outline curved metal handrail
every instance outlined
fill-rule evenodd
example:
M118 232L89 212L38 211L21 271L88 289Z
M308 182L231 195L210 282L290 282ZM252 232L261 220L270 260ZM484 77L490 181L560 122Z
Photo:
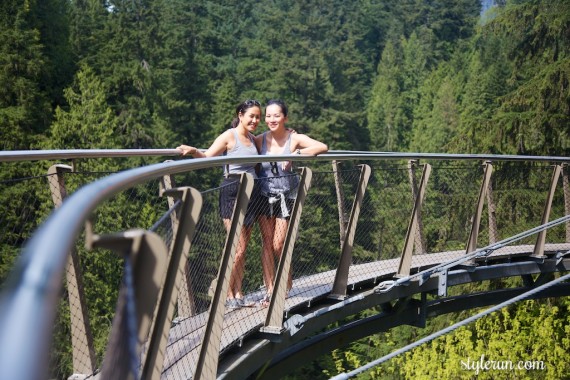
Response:
M156 156L176 156L181 154L175 149L70 149L68 150L30 150L0 151L0 162L28 161L35 160L67 159L88 158L104 158L127 157Z
M120 191L167 174L174 174L220 166L230 163L249 163L276 160L302 161L307 159L318 160L348 160L356 157L344 155L327 155L327 157L317 157L298 155L273 155L275 156L221 157L193 160L178 160L136 168L116 173L86 185L73 194L57 209L48 218L34 234L23 251L7 281L0 297L0 335L2 339L0 346L0 379L34 379L41 378L41 369L47 368L46 357L51 339L51 331L56 312L56 307L67 257L83 225L97 205ZM39 363L32 367L29 362ZM31 336L35 339L22 338Z
M7 162L62 159L101 158L168 156L180 156L180 152L176 149L71 149L69 150L30 150L0 151L0 162ZM355 158L412 159L426 159L449 160L516 161L547 162L559 163L570 162L570 158L557 156L537 156L515 155L481 154L464 154L430 153L382 152L357 151L343 150L329 150L329 152L318 156L329 159L346 159L347 154ZM290 160L290 155L286 157ZM342 157L334 158L339 155Z
M118 192L164 175L222 166L229 163L253 163L271 161L312 161L391 159L417 159L502 161L569 162L568 157L543 157L457 154L337 151L317 156L293 155L253 156L245 157L218 157L195 160L178 160L136 168L116 173L86 185L73 194L56 210L49 217L33 236L23 251L0 297L0 335L2 339L0 346L0 378L34 379L42 376L37 371L47 367L45 356L51 340L51 328L53 324L67 256L82 228L83 224L98 205ZM69 158L147 156L157 155L172 156L180 154L174 149L157 150L85 150L55 151L28 151L0 152L0 161L18 161L27 160L54 159ZM21 337L33 335L34 340ZM30 366L30 362L44 364Z

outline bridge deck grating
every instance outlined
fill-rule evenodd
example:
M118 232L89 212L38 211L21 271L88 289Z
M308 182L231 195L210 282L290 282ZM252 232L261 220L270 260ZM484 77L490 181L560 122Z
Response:
M162 379L173 379L188 378L188 374L193 373L193 366L197 361L205 327L209 313L205 312L194 316L180 320L170 331L168 345L166 351ZM220 348L221 352L237 345L245 336L255 333L264 323L268 309L256 306L226 311ZM330 293L336 272L332 270L296 279L285 303L285 313L300 308L326 296ZM392 278L397 271L400 259L390 259L351 266L349 273L348 286L368 281L376 282ZM460 258L465 254L465 250L442 252L417 255L412 256L412 273L452 260ZM504 246L482 260L498 260L502 259L528 256L533 253L534 245ZM569 250L570 244L546 244L545 252L550 253ZM260 294L248 295L261 298Z

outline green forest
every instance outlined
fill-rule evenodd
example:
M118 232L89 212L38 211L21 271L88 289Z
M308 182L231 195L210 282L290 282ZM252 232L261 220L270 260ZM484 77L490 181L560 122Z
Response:
M570 156L570 0L497 0L483 13L481 0L256 0L3 0L0 4L0 134L4 150L55 149L110 149L171 148L184 143L204 148L229 125L236 105L244 99L284 99L290 107L289 127L327 143L331 150L501 154ZM467 378L570 378L570 299L528 300L416 349L362 375L358 379ZM358 341L337 350L292 374L290 378L326 378L358 367L466 316L435 317L424 330L405 326ZM477 374L461 369L461 359L478 360L483 353L496 359L545 360L546 371L484 372ZM22 168L10 167L11 176ZM117 170L107 166L97 170Z
M91 148L168 148L182 142L204 147L230 123L235 105L245 98L282 98L291 106L290 126L326 142L331 149L545 155L568 155L570 147L569 119L569 1L502 1L482 14L479 0L408 0L393 2L376 0L332 1L263 0L259 1L130 0L126 1L86 0L4 0L0 6L0 127L4 150Z

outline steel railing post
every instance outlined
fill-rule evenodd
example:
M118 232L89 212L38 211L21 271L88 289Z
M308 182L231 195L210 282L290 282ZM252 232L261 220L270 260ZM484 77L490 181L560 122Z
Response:
M183 270L183 274L180 278L180 283L176 286L179 289L177 310L178 316L183 316L187 317L195 314L195 305L193 293L188 276L188 267L186 266L180 270ZM176 187L175 181L172 175L166 175L161 178L159 195L162 196L169 193L170 190ZM177 232L179 227L179 211L175 210L174 212L170 213L171 226L174 236ZM176 198L170 194L166 196L169 208L170 210L175 206ZM187 255L189 247L183 250ZM174 245L174 239L172 243Z
M303 205L312 182L312 170L304 166L301 170L298 193L294 204L283 247L277 268L272 296L271 297L266 318L265 325L261 328L261 332L279 334L282 330L284 305L287 291L286 287L291 269L292 256L295 241L297 237L299 224Z
M564 164L562 166L563 194L564 192L564 207L565 215L570 215L570 187L569 180L568 165ZM570 242L570 222L566 222L565 225L566 226L565 231L566 231L565 236L565 240L567 243Z
M548 223L553 200L555 192L562 169L561 165L555 165L553 171L550 184L549 190L546 201L544 207L542 217L540 224L544 224ZM544 258L544 251L546 235L547 230L545 229L538 233L532 257L540 258Z
M414 238L416 253L424 253L427 251L426 244L423 232L423 224L422 220L421 213L417 213L415 221L415 225L416 233L414 234ZM408 163L408 170L409 176L412 192L413 199L416 199L418 195L418 189L416 177L415 172L415 168L418 164L418 160L409 160Z
M347 217L347 213L345 207L345 201L344 192L342 188L342 179L339 173L340 169L341 162L337 160L333 160L332 163L335 185L336 192L337 198L337 202L339 217L339 225L340 231L339 235L341 248L344 241L348 222Z
M161 286L168 264L168 251L162 239L153 232L142 230L131 230L120 233L93 237L93 247L111 249L132 262L133 268L134 302L136 307L137 343L144 342L147 338L151 326L156 304L160 294ZM103 379L135 379L131 361L133 359L129 347L130 338L128 329L129 317L126 307L129 289L123 286L120 291L116 312L107 346L100 376ZM138 354L141 348L137 346ZM146 379L151 377L141 377Z
M96 356L94 346L93 337L88 316L84 290L83 277L78 254L75 249L71 249L66 266L66 278L70 313L71 333L72 351L73 373L78 374L90 375L96 370ZM67 195L64 174L74 171L69 165L57 164L51 166L48 170L48 179L53 202L56 209L60 207Z
M412 256L415 238L414 238L417 231L417 218L420 213L425 195L427 185L431 171L431 165L427 164L424 164L418 194L414 200L414 204L405 239L404 248L400 260L398 270L395 276L398 277L404 277L410 275Z
M146 379L158 379L162 371L168 336L178 296L178 287L184 275L191 243L203 204L202 196L198 190L190 187L181 187L165 191L165 195L175 197L181 200L182 204L180 210L178 227L170 250L164 283L159 294L156 311L149 334L146 354L142 362L142 371L141 378Z
M481 219L485 200L486 196L493 170L493 167L491 162L488 161L483 164L484 168L484 173L483 180L481 184L478 199L477 205L471 228L470 233L467 244L466 250L466 254L475 251L477 248L477 243Z
M356 194L352 207L347 228L341 250L341 255L338 267L336 271L333 286L329 298L338 299L342 299L346 298L347 286L349 271L350 266L352 262L352 252L356 228L362 203L366 190L371 173L371 169L369 165L363 164L361 167L361 171Z
M254 180L251 174L243 173L239 175L239 187L236 198L230 227L227 232L225 245L218 273L218 278L210 306L208 317L205 328L193 378L194 380L211 379L216 378L218 363L219 352L221 341L223 321L225 312L225 304L231 272L235 258L235 254L245 217L248 204L250 199L254 184Z
M497 223L496 209L496 205L494 199L492 181L489 180L488 184L487 195L488 222L489 244L493 244L499 241L499 237Z

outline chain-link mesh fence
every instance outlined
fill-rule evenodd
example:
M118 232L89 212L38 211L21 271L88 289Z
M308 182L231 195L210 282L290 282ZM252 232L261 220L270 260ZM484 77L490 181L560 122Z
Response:
M471 234L485 168L480 161L433 161L429 178L422 186L424 162L390 161L368 161L372 172L361 206L352 249L349 285L364 279L372 279L380 273L396 273L404 249L414 205L414 197L423 192L423 201L417 215L415 235L409 237L408 244L413 245L413 272L464 254ZM291 263L292 284L287 282L286 311L327 296L331 290L356 196L363 162L343 161L335 166L325 163L311 163L312 183L304 204ZM221 183L216 171L204 170L175 177L177 186L195 186L202 193L203 205L184 271L187 287L174 314L166 351L163 378L189 378L195 367L214 290L217 285L220 263L227 236L227 204L220 200L222 194L238 183ZM55 327L50 373L51 378L66 379L77 368L101 368L124 274L124 261L117 253L101 248L86 250L84 232L75 246L78 267L68 266L68 277L81 277L80 291L69 289L70 283L66 281ZM255 190L251 207L264 209L266 220L262 223L256 219L244 229L249 239L237 247L236 268L231 279L229 298L242 296L246 307L235 308L231 301L227 305L220 345L222 353L241 344L242 340L265 323L267 312L266 296L270 298L281 249L288 223L282 218L272 218L272 209L292 211L293 197L276 198L270 206ZM525 162L494 162L490 184L486 190L477 237L477 247L485 246L541 224L554 170L551 165ZM59 178L54 175L30 175L11 178L5 174L0 182L2 205L0 229L0 279L3 284L25 242L50 213L60 194L50 194L48 184ZM150 230L159 235L170 248L180 204L159 196L161 179L157 179L118 193L97 208L91 219L92 231L96 234L111 234L137 228ZM61 175L67 194L73 193L83 185L105 176L114 170L89 171L76 169ZM553 194L550 219L566 215L569 199L560 183L568 180L560 178ZM547 242L561 244L568 241L568 226L561 225L548 231ZM74 336L73 319L84 318L82 336ZM534 245L537 239L534 234L520 241L516 245ZM74 363L74 357L91 358L92 363ZM517 247L506 247L501 254L518 253ZM73 347L86 347L89 352L73 353ZM88 340L84 346L71 343L76 340ZM83 166L98 169L97 164Z

